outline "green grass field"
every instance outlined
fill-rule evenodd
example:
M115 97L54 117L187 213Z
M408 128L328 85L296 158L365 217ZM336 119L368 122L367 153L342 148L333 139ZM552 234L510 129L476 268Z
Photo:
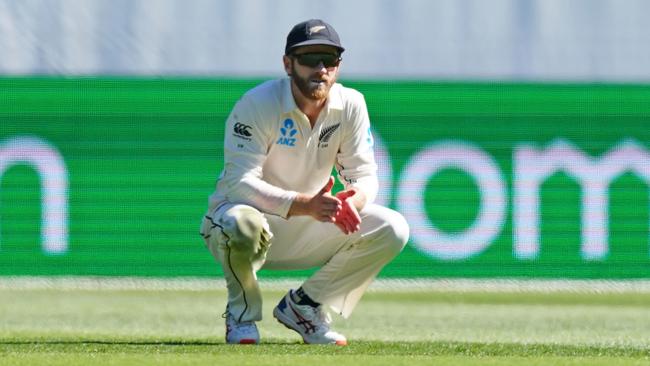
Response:
M224 344L222 312L225 304L225 290L85 290L0 288L0 365L198 365L280 365L285 364L338 365L650 365L650 293L617 294L554 292L550 293L456 292L403 292L374 291L367 294L351 318L347 320L335 317L335 327L349 338L349 347L309 346L301 344L299 337L276 322L270 314L282 291L266 291L265 319L259 325L264 344L257 346L232 346Z

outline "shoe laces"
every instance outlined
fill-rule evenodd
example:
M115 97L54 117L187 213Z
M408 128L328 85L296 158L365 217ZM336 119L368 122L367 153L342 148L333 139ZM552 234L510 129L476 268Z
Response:
M232 314L227 311L222 314L222 318L226 319L227 323L232 326L237 328L239 331L246 332L253 332L256 330L256 326L254 321L250 321L240 322L237 321Z

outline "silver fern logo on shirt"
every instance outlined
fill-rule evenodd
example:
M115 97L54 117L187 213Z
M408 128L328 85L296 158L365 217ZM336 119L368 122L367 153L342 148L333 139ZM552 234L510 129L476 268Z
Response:
M280 129L281 136L277 140L276 144L288 146L293 147L295 146L296 138L294 137L298 131L294 127L294 122L290 119L286 119L283 123L282 127Z
M340 123L337 123L337 124L324 128L321 132L319 136L319 147L327 147L330 139L335 132L340 126Z

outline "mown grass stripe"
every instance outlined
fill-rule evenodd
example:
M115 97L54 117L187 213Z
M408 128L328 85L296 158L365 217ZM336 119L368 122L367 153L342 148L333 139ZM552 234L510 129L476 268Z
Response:
M567 357L615 357L650 358L650 349L612 346L585 346L554 344L473 343L451 342L355 342L346 347L318 346L309 346L301 344L287 344L283 341L270 339L261 345L246 347L228 345L218 341L202 341L172 340L160 342L114 341L103 341L81 340L77 341L55 340L33 342L26 340L0 341L0 354L21 353L96 353L100 354L123 353L163 353L186 354L200 353L225 355L226 354L248 354L253 355L261 353L268 355L353 355L444 356L505 357L517 356L528 357L554 356ZM284 344L273 344L280 341Z

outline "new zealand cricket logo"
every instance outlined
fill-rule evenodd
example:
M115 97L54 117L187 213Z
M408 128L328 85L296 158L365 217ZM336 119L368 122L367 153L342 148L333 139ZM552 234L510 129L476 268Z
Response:
M319 136L319 147L327 147L329 141L331 137L334 133L340 126L340 123L324 128L321 132Z

